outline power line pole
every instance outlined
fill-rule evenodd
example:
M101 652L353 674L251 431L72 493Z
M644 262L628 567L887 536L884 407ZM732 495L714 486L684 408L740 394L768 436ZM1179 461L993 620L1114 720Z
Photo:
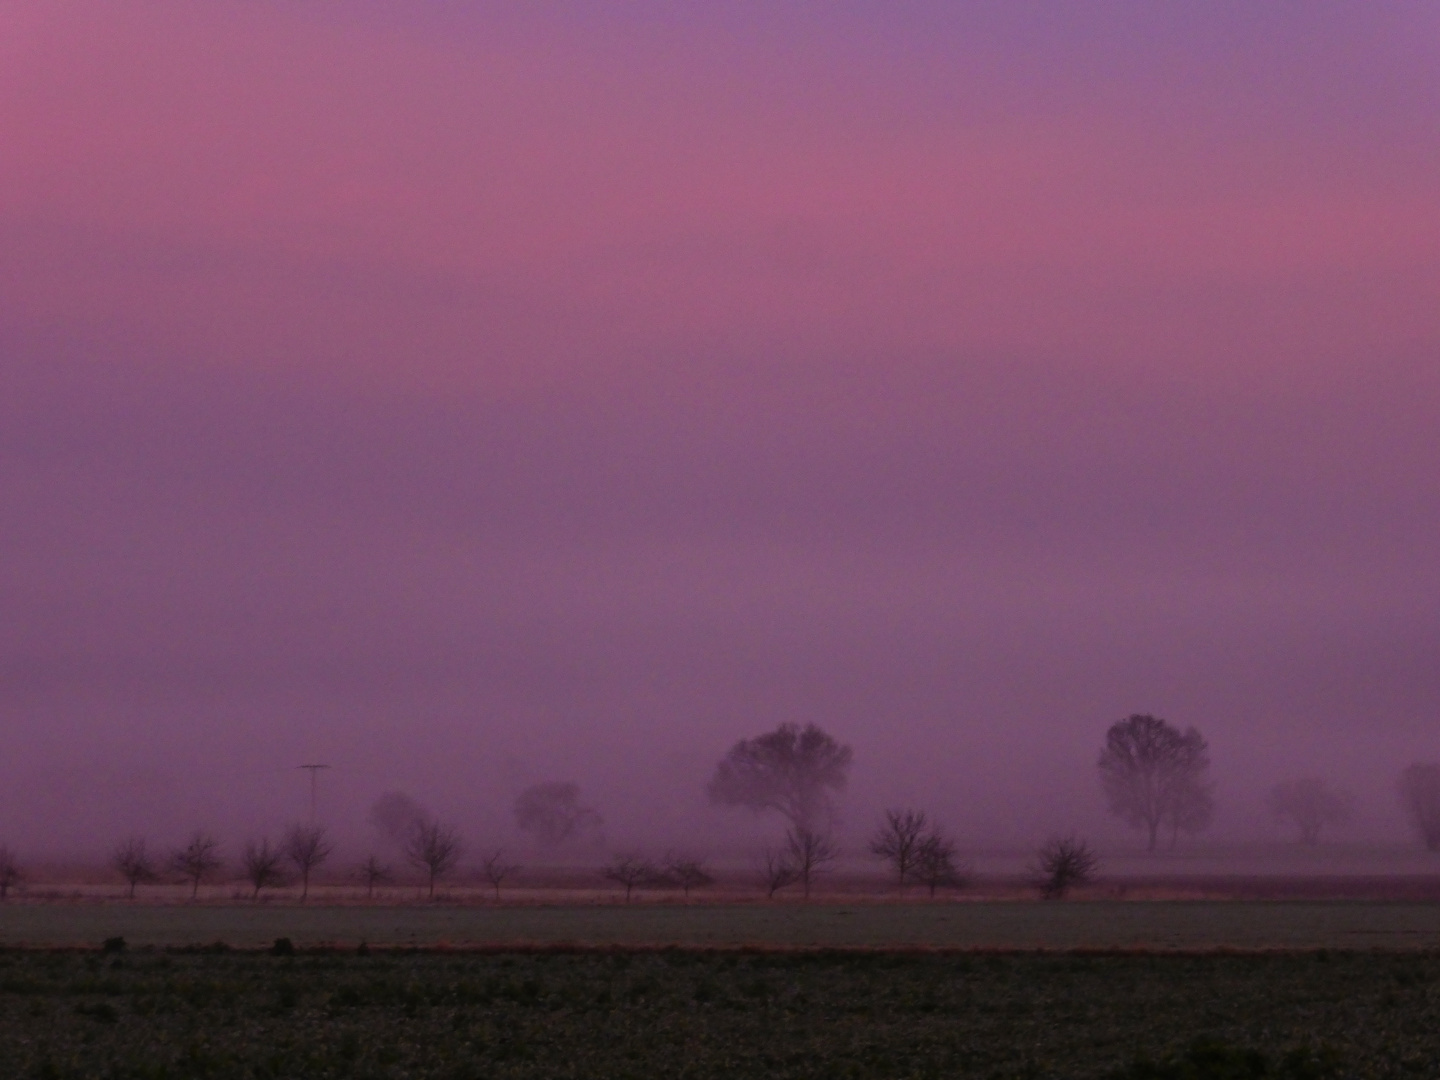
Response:
M310 803L311 815L311 823L314 824L317 818L317 788L319 771L330 768L329 764L302 764L298 769L310 771L311 780Z

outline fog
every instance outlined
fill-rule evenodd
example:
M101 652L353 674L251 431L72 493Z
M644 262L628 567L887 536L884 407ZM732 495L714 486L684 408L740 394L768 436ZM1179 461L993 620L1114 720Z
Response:
M561 397L504 407L463 400L381 402L264 379L167 371L152 382L52 352L7 381L4 586L5 834L29 851L94 855L126 831L171 837L202 825L234 839L308 814L308 762L322 761L321 816L352 844L367 844L365 809L384 790L407 790L484 844L518 843L509 805L530 782L573 778L605 816L611 844L727 848L776 833L777 824L705 805L704 781L730 744L786 721L818 723L856 749L841 832L863 833L884 805L925 805L972 845L1026 845L1054 830L1080 829L1122 845L1135 841L1105 815L1093 764L1107 725L1141 710L1201 729L1211 742L1220 809L1210 839L1276 837L1262 805L1269 784L1303 774L1327 775L1359 793L1363 813L1348 837L1404 843L1393 783L1404 764L1435 756L1436 649L1433 499L1415 476L1437 464L1423 429L1435 386L1402 366L1371 397L1288 401L1195 419L1184 397L1104 385L1023 393L977 362L965 386L929 385L920 415L856 432L844 412L785 395L756 405L747 438L672 420L673 398L620 412ZM1356 440L1346 411L1388 406L1391 426ZM743 375L723 394L748 399Z
M1083 32L978 5L880 14L864 5L825 27L742 12L716 20L555 11L525 19L374 4L321 13L278 5L18 5L1 15L0 118L14 137L0 176L0 839L29 859L96 860L131 832L168 844L205 827L229 846L309 815L309 763L320 761L319 816L353 853L379 842L365 814L383 792L406 791L481 846L521 846L510 805L532 782L573 780L604 818L607 845L736 853L780 832L776 821L706 804L704 782L730 745L786 722L817 723L855 749L838 832L853 853L884 806L925 806L970 849L1028 850L1050 833L1077 830L1112 852L1140 841L1106 813L1094 765L1107 726L1129 713L1154 713L1210 739L1218 814L1194 846L1221 851L1284 837L1263 806L1273 783L1313 773L1356 792L1359 818L1333 839L1350 845L1411 846L1394 790L1403 766L1440 757L1440 344L1434 31L1418 8L1387 4L1384 20L1308 9L1267 16L1264 33L1235 35L1237 16L1149 15L1101 2Z

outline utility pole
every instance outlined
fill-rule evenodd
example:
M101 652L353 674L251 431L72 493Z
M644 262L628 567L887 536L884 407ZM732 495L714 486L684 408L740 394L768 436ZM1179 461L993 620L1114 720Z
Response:
M296 768L303 770L308 770L311 776L310 795L311 823L314 824L317 818L317 793L318 771L331 768L328 764L304 764Z

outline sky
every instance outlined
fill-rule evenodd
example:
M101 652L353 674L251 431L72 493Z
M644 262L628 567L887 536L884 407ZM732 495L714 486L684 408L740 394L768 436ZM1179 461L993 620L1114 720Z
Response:
M203 826L235 844L309 811L305 762L323 761L322 816L352 844L365 844L364 808L383 791L409 791L480 844L516 843L508 806L529 782L574 779L605 816L611 845L744 843L775 824L705 804L703 782L726 747L783 722L819 723L856 750L841 827L858 836L884 805L926 805L968 844L1025 844L1074 828L1117 846L1136 841L1106 816L1093 764L1108 724L1137 711L1198 727L1212 744L1220 839L1277 836L1261 807L1269 784L1313 772L1354 788L1361 803L1356 835L1403 844L1394 777L1410 761L1440 759L1440 11L1430 2L1157 4L1136 2L560 3L5 0L0 23L0 841L29 853L101 852L128 831L170 840Z

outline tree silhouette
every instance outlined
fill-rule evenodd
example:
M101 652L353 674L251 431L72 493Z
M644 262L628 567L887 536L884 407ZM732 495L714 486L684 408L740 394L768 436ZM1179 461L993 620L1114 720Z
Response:
M1301 843L1309 845L1317 844L1321 829L1326 826L1340 826L1349 822L1353 815L1354 798L1349 792L1334 788L1325 781L1314 777L1305 777L1277 784L1270 792L1267 800L1269 808L1276 819L1290 823L1298 828Z
M802 887L803 896L808 900L813 879L838 857L838 850L828 835L814 830L795 826L788 831L786 837L787 859Z
M0 900L5 900L11 888L23 881L23 874L14 853L7 846L0 846Z
M308 885L312 871L324 863L332 851L332 846L328 840L325 828L319 825L305 825L297 824L292 826L287 835L284 848L285 857L294 865L302 880L302 903L308 898Z
M783 724L770 733L737 742L720 762L707 788L710 799L720 805L746 807L756 811L774 810L782 814L793 828L814 832L828 825L832 813L831 796L845 789L853 755L851 748L842 745L813 723L802 729L793 724Z
M926 832L927 816L923 811L890 809L885 811L885 819L872 836L869 845L870 852L891 864L896 873L897 882L902 888L910 880L919 846Z
M587 832L597 830L603 823L600 813L580 803L578 784L571 782L547 782L533 785L519 795L515 803L514 812L517 824L521 830L534 835L541 845L548 848L556 847Z
M601 877L616 883L625 889L626 904L630 902L633 889L640 885L654 882L660 875L652 862L635 853L623 853L615 856L601 871Z
M391 883L394 879L389 867L382 863L377 855L371 854L360 864L356 871L356 876L365 883L367 890L367 899L373 898L375 885Z
M137 884L155 882L159 876L147 848L146 840L139 837L132 837L118 845L112 854L111 864L128 884L128 897L134 900Z
M170 866L182 879L192 883L192 900L198 898L198 889L203 880L220 867L222 862L218 854L219 842L210 835L197 830L184 848L178 849L171 854Z
M680 888L687 899L692 889L706 887L714 883L714 876L710 874L702 860L694 857L676 854L668 854L663 861L661 874L668 884Z
M463 848L458 831L454 826L440 823L432 820L424 820L414 825L405 845L406 858L414 865L427 873L430 899L434 898L437 881L448 875L457 864Z
M768 846L763 850L758 867L765 890L767 899L773 899L778 891L795 883L798 879L798 873L783 849L776 849Z
M370 808L368 816L369 821L388 841L403 848L415 827L431 818L429 813L415 800L403 792L389 792L377 798Z
M1405 769L1400 778L1399 788L1402 806L1412 826L1430 851L1440 851L1440 763L1416 763Z
M481 876L493 887L496 901L500 901L501 895L500 890L504 881L510 878L521 869L519 864L509 862L505 860L503 851L497 849L482 859Z
M915 849L913 862L910 872L914 880L927 887L932 899L939 887L961 888L968 882L971 872L969 865L958 861L955 843L938 830L932 830L919 839Z
M258 841L248 841L243 849L241 861L245 878L253 887L252 899L258 899L261 890L266 887L280 884L283 880L281 865L283 856L281 851L272 847L267 837Z
M1208 779L1208 744L1193 726L1182 732L1163 720L1149 715L1136 714L1110 726L1097 764L1111 812L1132 826L1147 830L1148 850L1154 851L1161 824L1170 823L1172 847L1180 831L1197 832L1207 826L1213 813L1213 785Z
M1063 899L1070 889L1089 883L1099 865L1099 859L1085 841L1072 835L1065 837L1051 837L1038 852L1035 865L1037 882L1044 899Z

